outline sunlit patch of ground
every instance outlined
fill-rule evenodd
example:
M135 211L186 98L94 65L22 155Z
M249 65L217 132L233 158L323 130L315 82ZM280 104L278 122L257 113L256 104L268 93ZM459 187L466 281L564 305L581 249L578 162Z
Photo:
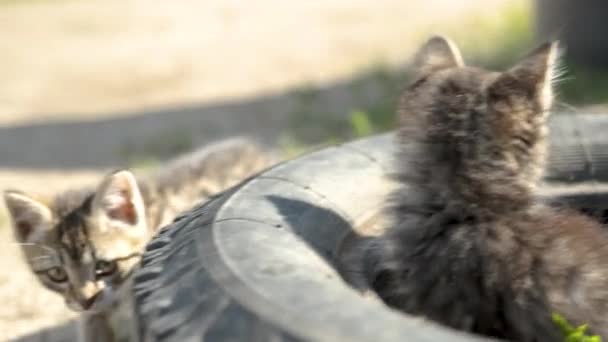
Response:
M70 117L93 119L123 110L267 93L303 83L320 83L346 76L359 69L375 63L400 63L411 53L411 49L429 32L446 30L451 24L461 30L476 30L477 21L462 22L464 27L455 26L464 17L500 17L508 0L411 1L405 0L337 0L290 2L275 0L254 1L226 0L163 2L151 3L145 0L65 1L26 1L21 4L10 2L0 7L0 68L2 75L0 86L0 124Z

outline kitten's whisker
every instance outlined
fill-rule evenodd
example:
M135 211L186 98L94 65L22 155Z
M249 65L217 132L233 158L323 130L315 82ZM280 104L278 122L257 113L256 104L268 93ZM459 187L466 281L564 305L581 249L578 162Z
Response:
M36 261L48 259L56 259L52 256L44 255L46 256L40 256L29 259L32 261Z
M570 110L574 113L578 113L579 111L579 109L574 106L562 101L556 101L555 103L556 107L562 107L566 109Z
M54 249L50 247L43 244L35 243L29 243L16 242L12 243L9 244L12 244L21 246L32 247L36 247L40 248L44 250L50 254L57 254L57 251Z
M12 243L8 243L12 245L29 246L33 246L38 245L34 243L30 243L14 242L10 242Z
M567 69L563 66L559 65L558 66L554 68L552 73L550 82L554 85L563 81L567 81L572 80L575 78L573 75L567 73Z

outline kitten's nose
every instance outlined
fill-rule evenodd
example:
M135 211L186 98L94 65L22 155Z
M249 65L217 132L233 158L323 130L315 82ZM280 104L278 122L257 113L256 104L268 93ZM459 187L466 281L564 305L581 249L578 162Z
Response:
M85 310L90 308L95 302L101 293L101 291L88 298L84 298L79 301L82 306Z
M79 303L82 305L83 309L87 309L91 307L100 294L101 293L98 289L93 282L87 282L81 289L80 287Z

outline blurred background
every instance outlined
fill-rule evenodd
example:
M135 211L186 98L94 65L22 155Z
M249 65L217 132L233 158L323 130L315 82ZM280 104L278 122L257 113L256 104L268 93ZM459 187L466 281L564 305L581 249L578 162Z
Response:
M608 98L608 20L608 2L597 0L574 1L564 0L313 0L305 1L253 0L160 1L148 0L0 0L0 189L15 188L30 192L47 193L97 181L99 176L118 167L145 169L154 167L168 158L214 140L236 135L248 135L291 156L312 148L392 129L395 99L408 77L407 61L420 43L436 32L449 36L462 48L466 61L494 68L503 68L544 39L560 37L566 45L565 73L559 86L561 102L556 111L601 111ZM40 287L26 269L11 236L3 205L0 212L0 340L19 338L24 341L74 341L73 315L66 310L61 299Z

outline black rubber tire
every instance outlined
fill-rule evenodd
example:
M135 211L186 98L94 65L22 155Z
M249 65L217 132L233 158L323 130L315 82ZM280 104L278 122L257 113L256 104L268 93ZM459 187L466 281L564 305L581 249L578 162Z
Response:
M149 244L134 280L135 313L140 341L400 341L490 341L482 338L454 331L420 319L400 314L373 300L366 300L343 280L335 266L336 255L345 236L377 214L391 185L385 176L390 170L394 135L386 134L322 150L274 167L186 213L165 229ZM580 137L571 137L573 133L608 129L608 120L601 116L602 127L593 123L579 132L570 125L570 117L562 120L558 117L552 124L559 143L552 145L552 168L548 179L565 181L597 179L598 174L606 175L604 154L580 156L573 152L585 147ZM593 200L606 194L598 184L584 185L573 190L572 186L548 186L545 193L551 198L564 197L575 205L588 201L587 206L598 204ZM580 164L592 164L599 159L599 168L584 167ZM594 144L589 151L599 151Z
M546 177L548 181L569 182L582 182L589 181L608 182L608 134L606 134L608 127L608 115L588 114L562 114L552 116L550 122L550 144L549 163Z

